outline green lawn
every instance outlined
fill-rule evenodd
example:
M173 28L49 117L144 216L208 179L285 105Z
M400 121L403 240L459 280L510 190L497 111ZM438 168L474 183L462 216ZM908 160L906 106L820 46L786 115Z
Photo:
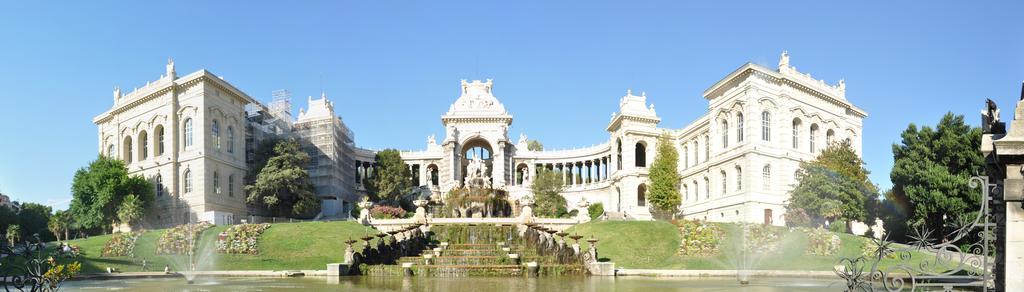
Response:
M735 269L739 258L737 254L740 245L739 226L734 224L718 224L723 228L725 235L717 255L703 257L678 255L680 236L674 224L662 221L599 221L577 225L569 229L568 233L577 233L588 238L592 235L599 239L598 246L599 258L615 262L617 267L628 268L659 269ZM839 234L842 244L838 254L826 256L805 255L808 238L803 232L795 231L791 232L784 228L780 227L784 234L780 242L782 246L777 252L765 255L757 255L752 269L779 270L814 270L831 271L841 258L846 257L854 258L860 256L863 243L860 236L848 234ZM918 264L923 255L915 252L913 263ZM895 262L887 259L882 261L882 266L889 266ZM581 241L585 248L589 245Z
M325 269L325 264L343 261L344 246L343 241L378 232L352 221L329 222L277 223L265 231L259 241L260 255L218 254L215 250L216 236L228 226L214 226L203 233L200 241L199 270L268 270ZM577 225L568 231L588 237L592 235L599 239L599 257L616 263L616 267L659 269L734 269L739 236L735 236L739 229L736 224L720 224L725 234L719 254L706 257L677 256L681 236L675 225L662 221L600 221ZM140 261L145 258L151 271L161 271L166 264L175 270L187 268L188 258L180 255L155 255L157 240L165 230L150 230L142 234L136 242L135 257L100 257L102 247L111 236L105 235L70 241L82 248L83 254L78 260L82 262L84 273L104 272L107 266L126 272L141 271ZM754 269L801 270L831 270L841 257L856 257L860 255L862 242L858 236L840 233L843 244L838 254L827 256L804 255L808 237L801 232L792 232L780 227L785 232L779 252L763 256L755 262ZM916 254L912 263L916 265L921 259L920 254ZM890 265L893 260L885 260L882 265Z
M205 231L201 237L198 265L200 270L274 270L297 269L325 269L327 263L343 261L344 241L350 238L357 239L365 234L374 234L378 232L352 221L326 222L279 223L266 230L259 240L260 255L237 255L215 253L215 243L217 234L225 230L228 226L215 226ZM169 265L173 269L184 269L188 262L187 257L179 255L155 255L157 241L165 229L145 231L137 241L133 257L101 257L101 251L105 243L110 239L110 235L94 236L87 239L73 240L69 243L81 246L82 254L77 260L83 263L82 272L87 273L103 272L109 267L128 272L141 271L141 260L146 259L150 271L162 271L165 265Z

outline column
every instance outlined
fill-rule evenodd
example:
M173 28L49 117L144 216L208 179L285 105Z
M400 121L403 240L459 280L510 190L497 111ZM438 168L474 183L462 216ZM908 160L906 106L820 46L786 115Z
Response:
M563 185L568 185L569 183L567 179L567 175L568 171L565 164L561 162L560 166L562 177Z
M594 161L588 159L587 164L587 183L593 183L598 181L594 178Z

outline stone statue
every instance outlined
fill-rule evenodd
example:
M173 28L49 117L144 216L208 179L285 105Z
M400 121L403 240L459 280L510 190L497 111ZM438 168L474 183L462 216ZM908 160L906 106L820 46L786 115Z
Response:
M519 137L519 139L517 143L519 145L526 145L527 141L527 136L523 133L521 133Z
M1005 134L1005 124L1001 122L999 117L1000 113L999 109L996 105L991 99L986 99L986 110L982 112L982 129L983 133L1000 134Z
M789 56L788 51L783 51L780 58L779 64L778 64L780 68L787 67L789 66Z
M481 187L490 188L490 180L487 174L488 167L484 161L478 157L474 157L467 166L467 169L464 181L467 187Z
M435 135L432 134L427 137L427 145L434 145L436 144Z

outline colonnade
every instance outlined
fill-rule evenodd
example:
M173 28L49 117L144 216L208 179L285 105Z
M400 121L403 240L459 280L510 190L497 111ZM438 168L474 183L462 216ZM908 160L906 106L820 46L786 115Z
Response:
M526 164L519 164L516 169L516 179L512 180L514 185L526 185L526 174L531 173L534 178L541 168L545 168L549 170L558 172L562 177L563 182L566 187L571 187L584 186L605 181L609 178L610 173L609 169L610 165L611 155L596 158L577 161L566 162L536 163L531 167L527 167Z

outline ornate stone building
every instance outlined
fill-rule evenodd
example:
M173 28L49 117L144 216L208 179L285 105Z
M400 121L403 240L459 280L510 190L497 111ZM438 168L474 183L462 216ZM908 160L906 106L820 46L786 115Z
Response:
M844 80L833 86L799 72L789 64L789 55L783 52L776 70L750 63L745 64L702 93L708 104L708 112L680 130L657 127L661 119L645 94L635 95L630 91L619 100L619 112L613 114L606 128L609 138L596 146L569 150L529 151L525 135L513 143L507 135L513 118L492 93L492 80L461 82L461 95L441 119L447 133L439 143L433 136L428 137L426 150L401 153L420 184L440 195L462 185L466 179L466 169L472 159L479 157L485 160L493 187L507 190L515 198L531 195L529 187L532 176L542 167L560 172L567 186L563 194L572 207L582 200L592 203L601 202L612 215L645 220L651 217L646 199L648 180L648 168L654 159L659 135L668 132L679 154L680 190L683 201L679 211L685 218L718 221L766 222L777 225L783 225L784 204L795 181L795 174L800 162L810 160L828 144L846 138L860 152L862 123L866 113L846 100ZM366 151L359 165L372 166L370 151Z
M155 81L124 95L116 88L113 94L114 104L111 109L94 118L93 122L98 126L99 148L103 154L125 160L130 174L141 175L152 180L156 187L154 210L160 212L147 212L146 222L154 226L165 226L201 220L219 223L233 222L236 215L246 214L245 195L243 189L243 179L247 170L244 141L246 122L245 106L257 101L220 78L203 69L179 78L176 74L173 61L168 61L165 74Z
M625 93L606 127L608 138L595 146L580 149L528 151L525 134L512 142L508 134L513 118L494 94L493 81L461 81L460 95L440 120L446 131L442 139L429 136L424 150L401 152L420 190L441 199L450 190L471 183L484 183L509 192L513 199L532 195L529 186L539 167L560 171L567 186L563 194L572 207L581 202L602 203L611 216L638 219L650 219L647 201L648 168L654 159L659 136L666 131L679 154L680 190L683 201L679 213L687 219L758 222L783 225L784 205L800 162L813 159L828 143L846 139L860 152L862 123L867 114L846 99L844 81L832 86L799 71L789 64L789 55L783 52L776 70L748 62L703 92L709 106L705 114L681 129L661 128L659 116L645 94ZM94 119L99 128L101 152L128 160L130 171L163 180L162 186L171 196L158 197L158 203L170 205L168 213L151 214L164 222L185 210L211 220L230 215L247 214L240 185L225 186L225 181L245 174L245 156L234 155L227 149L244 146L232 144L230 129L254 128L241 112L246 103L263 106L209 72L200 71L181 78L173 78L173 64L168 64L168 76L124 97L115 92L115 107ZM322 158L309 167L321 198L336 201L323 203L324 217L345 217L350 204L365 195L365 180L373 176L375 151L354 146L352 132L333 114L333 103L324 98L310 101L310 108L299 115L296 132L310 154ZM313 125L328 125L328 130L314 131L325 135L313 135ZM191 190L184 189L191 172ZM184 193L177 205L169 202ZM149 145L138 144L139 137ZM154 152L159 142L160 152Z

